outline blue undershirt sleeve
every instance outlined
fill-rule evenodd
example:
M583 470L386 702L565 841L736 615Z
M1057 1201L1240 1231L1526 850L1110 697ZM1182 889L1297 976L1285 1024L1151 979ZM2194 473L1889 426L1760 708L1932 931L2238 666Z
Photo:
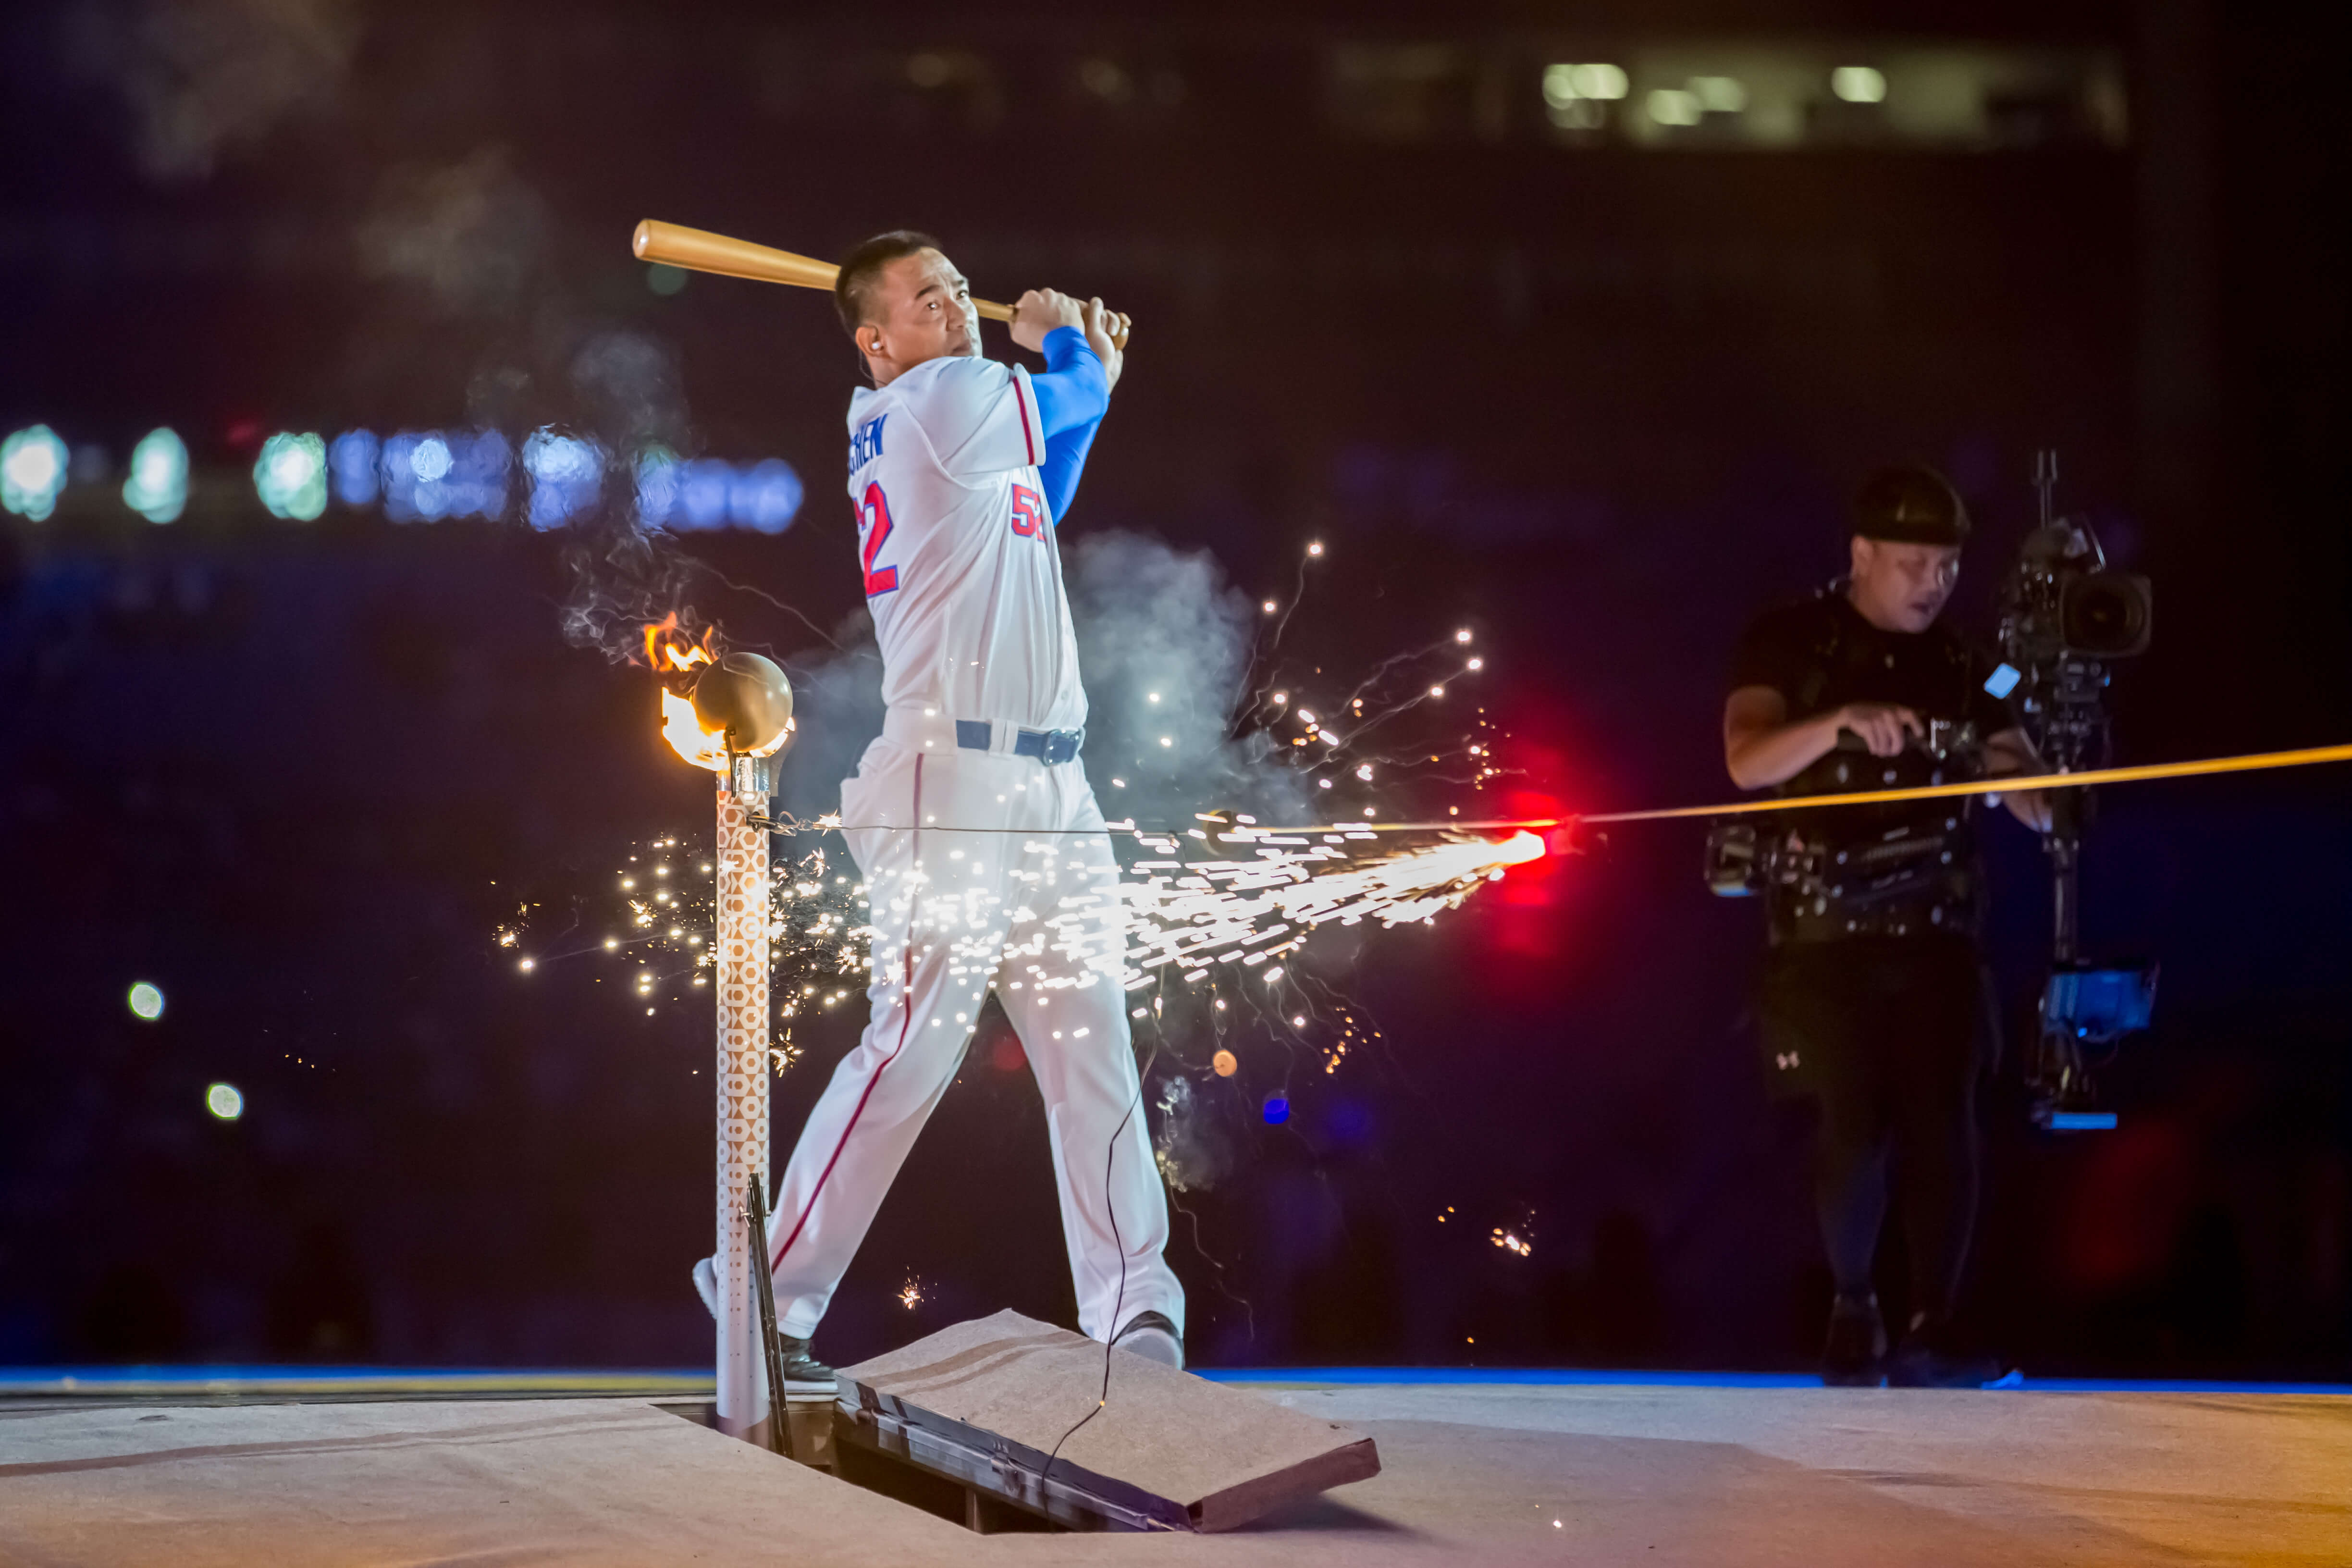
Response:
M1080 331L1065 326L1048 334L1042 347L1048 371L1030 377L1046 437L1046 458L1039 468L1050 515L1058 525L1073 500L1092 440L1107 408L1108 391L1103 366Z

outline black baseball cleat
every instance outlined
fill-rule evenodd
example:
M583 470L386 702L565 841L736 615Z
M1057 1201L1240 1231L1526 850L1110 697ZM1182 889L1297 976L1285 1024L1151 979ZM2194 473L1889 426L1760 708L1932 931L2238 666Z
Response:
M811 1340L780 1333L778 1339L787 1394L832 1394L836 1392L838 1377L835 1369L815 1360L810 1353Z
M1130 1320L1113 1339L1112 1346L1181 1371L1185 1365L1181 1335L1172 1321L1158 1310L1145 1310Z
M1835 1299L1820 1372L1824 1385L1838 1387L1879 1387L1885 1380L1886 1336L1875 1295L1850 1297L1841 1295Z
M1953 1343L1948 1325L1916 1319L1885 1365L1887 1384L1893 1387L1957 1389L1981 1388L2002 1378L2005 1370L1996 1357L1962 1349Z

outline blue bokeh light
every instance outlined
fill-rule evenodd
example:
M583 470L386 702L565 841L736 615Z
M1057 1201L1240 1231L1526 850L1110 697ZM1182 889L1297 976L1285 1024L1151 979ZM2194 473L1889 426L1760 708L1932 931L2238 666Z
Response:
M402 432L384 439L379 463L385 515L396 523L468 516L495 520L504 515L508 499L507 478L513 462L513 447L499 431Z
M717 530L726 524L733 474L728 464L715 459L700 459L682 465L678 492L678 502L670 521L674 528L695 531Z
M346 507L358 508L373 505L380 496L378 461L382 444L373 433L363 429L352 429L337 437L328 448L331 480L336 500Z
M677 501L679 473L677 457L666 448L657 446L647 448L637 460L636 510L642 526L657 527L666 525Z
M601 486L604 456L593 442L558 433L551 427L542 427L526 439L522 451L522 465L531 479L526 517L532 527L542 531L559 528L597 502Z
M735 476L730 488L729 516L735 525L767 534L781 534L793 522L803 499L803 486L795 471L782 459L769 458Z
M1286 1095L1279 1090L1267 1095L1263 1103L1262 1111L1263 1120L1269 1125L1281 1125L1288 1120L1290 1113L1290 1104Z
M448 475L453 466L453 458L447 442L436 433L425 436L410 449L407 466L416 480L425 483L440 480Z

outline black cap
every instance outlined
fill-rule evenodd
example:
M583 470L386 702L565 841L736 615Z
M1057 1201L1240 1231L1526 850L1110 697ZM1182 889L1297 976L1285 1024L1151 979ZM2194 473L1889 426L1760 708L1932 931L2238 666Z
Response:
M1906 464L1882 469L1870 476L1857 491L1853 503L1851 532L1874 540L1948 546L1964 545L1971 529L1967 509L1958 493L1941 474L1922 464Z

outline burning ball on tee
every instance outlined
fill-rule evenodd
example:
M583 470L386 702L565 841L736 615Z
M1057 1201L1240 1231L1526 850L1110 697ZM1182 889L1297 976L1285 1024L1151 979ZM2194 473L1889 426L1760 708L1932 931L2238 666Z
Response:
M781 750L790 740L793 728L792 687L783 670L773 661L754 652L730 651L702 669L692 689L691 700L698 723L706 734L724 735L731 751L762 756Z

